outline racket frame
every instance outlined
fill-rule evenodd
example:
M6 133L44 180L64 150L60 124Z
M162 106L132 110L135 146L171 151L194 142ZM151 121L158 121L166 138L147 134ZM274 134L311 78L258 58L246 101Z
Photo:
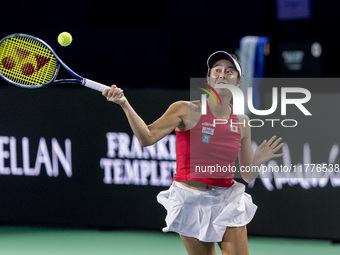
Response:
M76 73L63 62L56 53L47 43L40 39L34 36L22 33L15 33L5 37L0 41L0 45L6 40L15 37L24 37L32 39L38 41L50 50L55 57L57 61L57 65L53 76L50 81L43 84L35 85L24 85L16 83L6 77L0 72L0 77L2 78L11 84L23 88L39 88L54 84L79 84L99 91L103 91L104 89L109 88L108 86L92 81L88 79L84 78ZM60 66L61 66L75 79L63 79L55 80L59 72ZM98 88L94 88L95 85Z

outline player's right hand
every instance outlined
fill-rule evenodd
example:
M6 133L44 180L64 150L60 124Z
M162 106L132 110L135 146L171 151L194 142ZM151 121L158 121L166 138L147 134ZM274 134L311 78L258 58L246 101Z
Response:
M110 89L105 89L102 94L102 95L106 97L107 101L113 102L118 104L120 105L126 102L126 99L124 95L124 91L116 86L117 85L112 85Z

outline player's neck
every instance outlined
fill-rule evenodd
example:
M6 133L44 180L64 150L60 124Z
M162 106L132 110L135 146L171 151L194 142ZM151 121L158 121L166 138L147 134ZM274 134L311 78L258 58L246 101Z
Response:
M229 98L229 96L227 97L221 97L222 104L218 101L216 101L216 105L212 98L209 97L207 101L208 105L209 108L212 114L217 118L223 119L227 119L230 117L231 111L230 103L231 99L231 95Z

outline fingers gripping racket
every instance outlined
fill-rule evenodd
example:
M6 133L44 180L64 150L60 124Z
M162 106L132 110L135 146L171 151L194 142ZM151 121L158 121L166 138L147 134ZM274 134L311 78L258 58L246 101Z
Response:
M8 36L7 36L0 41L0 76L9 83L24 88L38 88L53 84L73 83L82 85L101 92L110 87L82 77L74 72L59 58L51 47L42 40L30 35L22 34L13 34ZM60 66L61 66L75 79L62 79L56 80Z

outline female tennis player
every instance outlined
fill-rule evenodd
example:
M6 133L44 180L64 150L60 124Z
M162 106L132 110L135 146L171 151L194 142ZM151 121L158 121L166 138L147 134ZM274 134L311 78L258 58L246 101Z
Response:
M221 99L221 103L216 104L210 96L207 100L207 111L205 115L201 114L201 101L179 101L172 104L162 116L150 125L146 124L133 109L124 95L119 97L123 90L114 85L110 89L106 89L103 93L107 100L120 105L125 113L132 129L142 146L152 145L170 133L175 129L176 135L176 144L177 166L173 183L168 190L160 192L157 198L167 211L165 232L171 231L179 234L189 255L210 255L217 254L214 242L217 242L223 254L233 254L238 255L249 254L248 247L246 226L254 216L257 206L253 204L251 196L245 192L245 186L233 179L235 166L235 161L238 156L240 169L247 167L248 171L240 171L243 179L248 183L258 176L260 165L273 158L280 157L284 154L276 152L283 146L280 138L272 137L261 144L253 154L251 146L251 131L248 122L249 118L245 115L234 115L231 103L232 95L229 89L223 88L215 88ZM209 56L207 63L208 68L207 81L212 88L217 84L232 84L239 87L242 73L241 67L235 56L223 51L218 51ZM213 125L215 119L224 119L233 125Z

